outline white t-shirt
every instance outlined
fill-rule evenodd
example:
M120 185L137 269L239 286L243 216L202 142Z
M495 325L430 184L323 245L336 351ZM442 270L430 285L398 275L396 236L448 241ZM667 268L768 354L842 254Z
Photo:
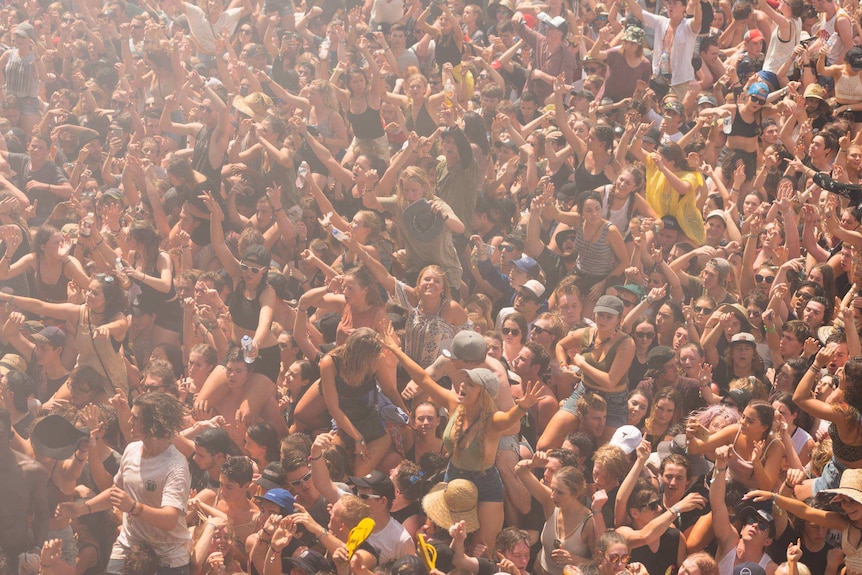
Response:
M367 541L380 552L379 565L408 555L415 555L415 547L412 538L400 522L391 517L386 526L380 531L372 533Z
M404 0L375 0L372 5L370 17L371 21L378 24L383 23L394 24L400 21L404 15Z
M685 83L695 79L695 73L691 61L697 38L697 31L692 28L693 18L686 18L677 27L674 34L674 40L669 54L672 74L671 85L674 86ZM663 45L665 35L670 23L669 18L651 13L644 9L643 14L644 25L655 31L653 55L653 73L657 75L660 71L661 56L664 50Z
M172 445L156 457L142 459L143 442L137 441L128 445L120 461L119 469L114 479L115 485L129 494L133 500L148 506L158 508L169 506L180 510L179 520L171 531L163 530L143 521L140 517L134 517L124 513L122 529L111 551L111 559L123 559L127 548L142 542L148 543L158 554L161 563L172 568L184 566L189 563L189 542L191 537L186 525L185 517L191 482L191 476L186 458Z
M215 43L215 37L218 33L227 38L232 35L240 19L242 12L242 8L229 9L220 14L216 22L211 24L203 10L197 6L186 2L184 4L188 20L191 36L202 52L213 56L216 50Z

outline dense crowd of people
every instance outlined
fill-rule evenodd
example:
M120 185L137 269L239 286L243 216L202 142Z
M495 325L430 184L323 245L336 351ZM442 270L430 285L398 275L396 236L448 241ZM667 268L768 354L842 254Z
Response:
M862 12L858 0L369 0L4 0L0 16L0 575L451 575L862 575Z

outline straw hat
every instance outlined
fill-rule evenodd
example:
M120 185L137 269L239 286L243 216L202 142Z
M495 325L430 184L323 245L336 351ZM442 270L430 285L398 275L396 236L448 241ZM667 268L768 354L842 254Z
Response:
M262 121L266 114L267 110L274 105L270 97L260 92L255 92L244 96L236 96L233 102L233 107L240 112L251 117L258 122Z
M422 501L422 506L428 517L438 526L448 529L458 521L465 521L467 533L479 530L478 505L478 490L475 484L465 479L455 479L447 483L445 482L435 485Z
M838 495L844 495L858 503L862 503L862 469L846 469L842 474L839 488L822 490L823 493L832 493Z

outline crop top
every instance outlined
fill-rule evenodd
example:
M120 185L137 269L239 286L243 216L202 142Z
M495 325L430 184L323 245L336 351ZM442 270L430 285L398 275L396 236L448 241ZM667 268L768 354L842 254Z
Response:
M862 445L849 445L842 440L839 434L835 423L829 423L828 432L833 444L832 449L833 455L843 461L850 462L854 462L862 460ZM861 418L857 410L848 406L850 412L847 416L855 415L857 421Z
M251 331L255 331L258 327L261 308L260 301L260 295L267 284L262 282L254 298L250 300L243 295L244 286L241 282L229 299L228 306L233 323L240 328Z
M356 114L348 109L348 117L353 129L354 134L357 139L375 139L385 136L379 109L375 109L366 104L366 108L362 113Z
M749 138L753 138L759 136L761 132L761 128L759 120L759 111L757 114L753 122L746 122L742 117L740 113L739 107L737 104L730 134L731 135Z

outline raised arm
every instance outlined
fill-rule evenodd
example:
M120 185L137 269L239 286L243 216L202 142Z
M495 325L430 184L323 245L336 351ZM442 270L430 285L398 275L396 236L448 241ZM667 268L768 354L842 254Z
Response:
M445 406L452 412L458 407L458 396L453 390L444 388L438 384L428 375L424 369L420 366L399 347L391 342L384 342L384 344L396 357L412 380L423 389L434 402L440 405Z

